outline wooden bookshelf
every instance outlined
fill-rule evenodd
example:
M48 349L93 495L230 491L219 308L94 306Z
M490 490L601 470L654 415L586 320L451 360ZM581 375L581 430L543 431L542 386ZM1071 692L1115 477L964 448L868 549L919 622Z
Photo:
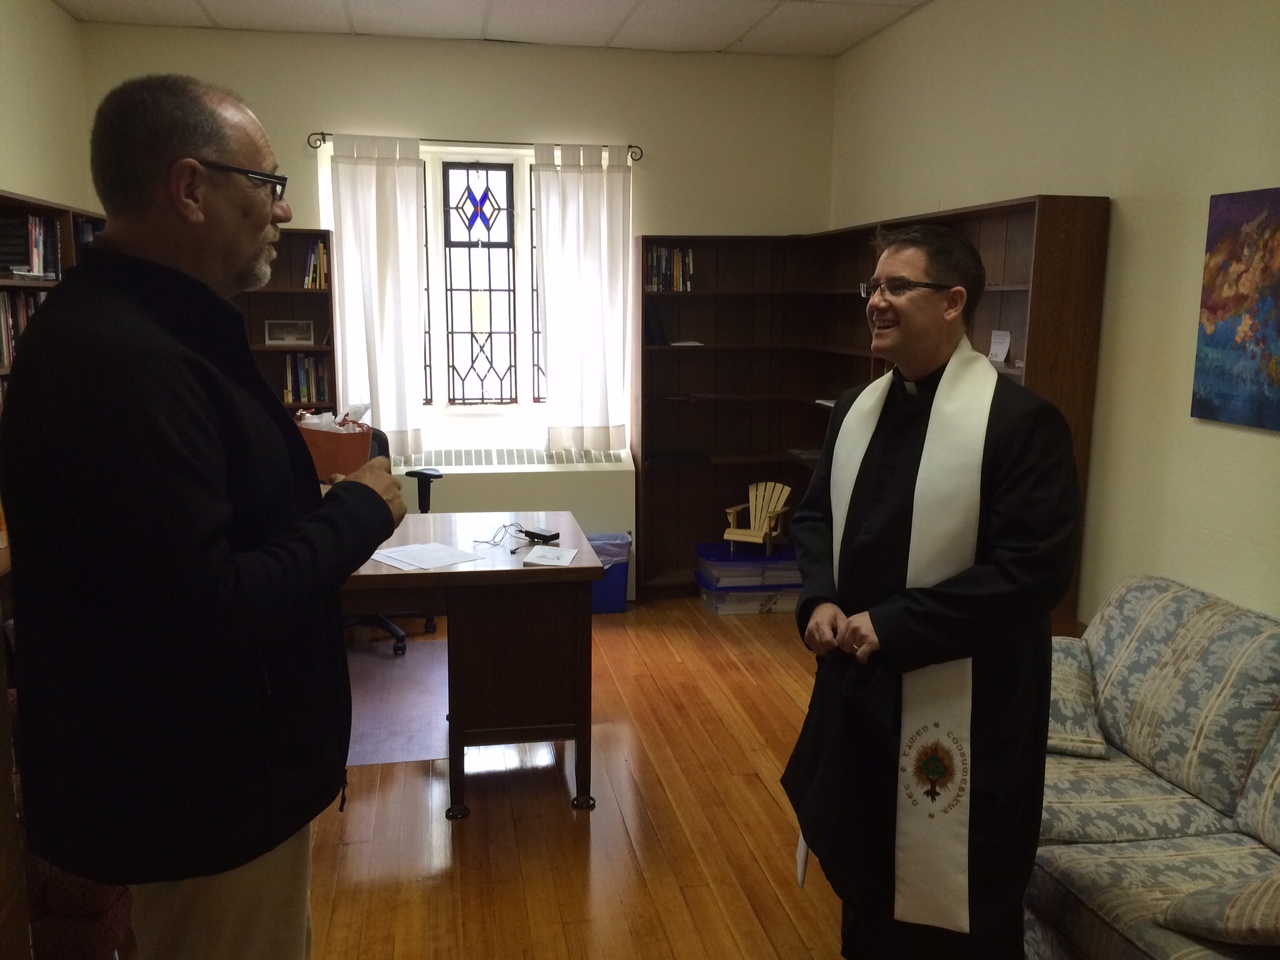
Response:
M263 377L290 410L335 411L337 391L333 337L334 304L331 281L332 233L325 230L283 229L276 245L277 256L269 283L262 289L237 295L234 300L244 314L252 352ZM299 329L308 330L311 342L272 342ZM322 243L324 251L324 269L315 266L315 258Z
M695 593L696 543L721 540L727 506L743 501L749 483L773 479L793 486L793 505L807 487L830 414L828 403L847 388L884 373L885 366L872 358L859 282L873 275L876 259L873 243L877 229L923 222L944 223L970 236L983 257L989 284L969 332L975 349L987 354L995 329L1010 333L1010 349L1000 372L1051 399L1070 421L1082 486L1087 478L1110 205L1108 197L1039 196L982 206L878 222L807 236L645 236L641 245L642 324L633 454L638 465L637 589L640 599ZM1076 586L1059 608L1074 615Z
M101 214L56 204L18 194L0 191L0 377L6 379L17 340L34 310L61 278L63 272L76 263L78 248L89 241L93 234L101 230L105 221ZM10 230L26 228L32 221L37 225L42 239L42 264L34 263L34 237L28 231L24 251L20 253L15 245L19 238ZM25 260L26 270L40 266L38 279L17 273L12 268L21 268L20 260ZM0 393L4 390L5 380L0 379Z

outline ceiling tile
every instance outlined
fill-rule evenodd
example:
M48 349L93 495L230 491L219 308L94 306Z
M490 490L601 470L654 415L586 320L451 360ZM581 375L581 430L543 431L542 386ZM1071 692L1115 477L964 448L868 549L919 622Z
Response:
M486 39L534 43L594 46L604 46L627 17L636 0L491 0L491 8L484 35Z
M364 34L449 39L481 39L487 4L481 0L432 0L428 3L423 0L345 0L356 32Z
M214 25L195 0L56 0L57 4L75 19L84 22L187 27L210 27Z
M350 29L341 0L238 0L200 0L218 27L229 29L295 32L349 33Z
M791 0L780 6L740 41L729 48L731 52L774 54L801 54L823 56L838 56L906 13L903 7L876 3L838 3L827 0Z
M778 5L776 0L697 0L643 0L631 17L611 41L610 46L637 49L683 51L723 51L741 37Z
M829 56L838 55L927 0L571 0L52 0L76 19L85 22L303 32L349 33L447 39L485 39L550 44L693 52L708 51Z

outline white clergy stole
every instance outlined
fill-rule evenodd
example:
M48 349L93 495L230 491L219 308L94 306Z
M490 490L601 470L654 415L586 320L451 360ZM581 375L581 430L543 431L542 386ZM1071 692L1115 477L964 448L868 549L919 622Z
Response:
M971 658L911 670L903 675L895 848L895 920L969 932L968 843L971 792L970 731L972 705ZM967 337L958 344L940 380L932 406L915 486L906 587L928 587L974 565L980 512L981 470L987 425L998 374L986 358L972 349ZM885 374L861 392L844 419L834 447L830 486L833 515L833 567L837 585L842 540L853 488L890 387L892 374Z

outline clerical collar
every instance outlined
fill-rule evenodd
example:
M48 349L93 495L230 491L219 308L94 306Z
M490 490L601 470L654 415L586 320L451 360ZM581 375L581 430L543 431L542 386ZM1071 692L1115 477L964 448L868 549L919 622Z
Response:
M892 372L894 382L908 395L914 396L922 393L931 396L935 393L946 368L946 364L931 373L915 381L907 381L898 368L894 368Z

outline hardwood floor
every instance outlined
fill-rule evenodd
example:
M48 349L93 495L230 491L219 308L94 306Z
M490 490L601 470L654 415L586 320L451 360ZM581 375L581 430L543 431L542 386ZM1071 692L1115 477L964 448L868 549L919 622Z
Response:
M409 958L614 960L768 958L838 958L840 905L814 862L803 890L795 879L796 822L778 780L805 714L814 668L789 615L713 616L695 598L634 605L624 614L594 617L592 812L572 809L573 744L533 744L467 750L467 820L446 821L448 763L436 760L351 767L345 813L332 806L316 822L312 897L315 960L405 960Z

